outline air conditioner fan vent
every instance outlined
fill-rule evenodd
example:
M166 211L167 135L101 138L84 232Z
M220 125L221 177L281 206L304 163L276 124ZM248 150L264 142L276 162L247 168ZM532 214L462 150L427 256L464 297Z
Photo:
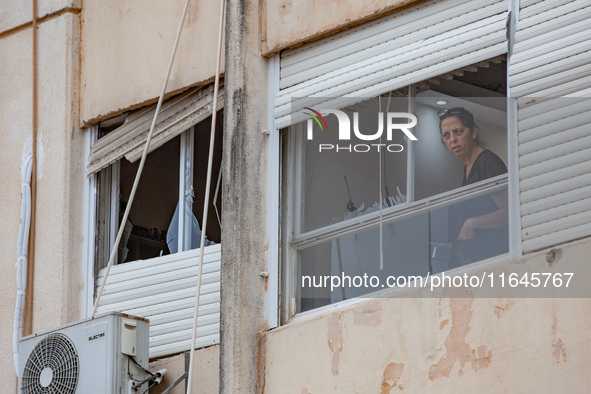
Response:
M71 340L65 335L58 333L54 333L48 335L39 342L30 354L24 368L21 386L22 394L74 394L77 386L79 374L79 359L75 348Z

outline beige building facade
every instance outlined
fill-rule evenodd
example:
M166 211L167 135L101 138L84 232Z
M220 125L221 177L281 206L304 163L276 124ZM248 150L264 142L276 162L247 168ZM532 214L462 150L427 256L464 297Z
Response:
M514 0L400 0L342 1L240 0L225 3L221 88L212 187L205 256L192 392L254 393L539 392L588 392L591 333L588 254L591 250L591 141L586 130L591 121L585 99L591 94L590 7L582 0ZM5 392L18 392L13 353L19 257L28 250L24 314L16 317L20 337L59 327L90 316L162 85L185 2L36 0L32 4L3 0L0 9L0 147L2 257L0 347L2 368L10 373ZM130 214L131 234L120 248L98 312L118 311L150 318L150 371L168 369L165 379L149 393L161 393L187 371L197 264L196 235L173 220L201 223L218 42L220 1L191 0L173 65L143 184ZM429 97L469 104L499 136L484 141L507 165L509 171L471 187L457 188L459 168L435 135L432 153L401 139L407 153L383 180L399 186L404 199L366 215L334 221L333 207L360 206L360 196L376 182L369 175L374 167L356 156L332 167L319 155L306 157L299 97L331 98L311 101L310 108L345 108L335 99L345 96L380 100L387 95L416 103L400 111L418 113L418 145L429 138L419 132L430 124L422 109L435 113ZM342 244L354 239L358 255L369 260L377 248L360 246L366 231L390 231L388 224L413 237L391 242L394 251L405 259L401 273L427 275L507 279L500 291L469 285L448 293L419 287L357 297L321 288L306 294L301 275L344 275ZM447 224L433 222L452 206L493 193L506 193L506 251L454 268L434 248L452 248L435 231L447 232ZM32 192L29 243L22 244L23 209L28 186ZM549 276L551 285L542 290L508 278L531 279L533 273ZM483 95L509 103L501 109L466 98ZM29 156L35 164L30 182L22 175ZM301 182L316 186L319 178L326 189L302 188ZM379 243L385 262L393 256ZM372 195L363 201L368 205L382 199ZM429 229L411 223L426 218ZM439 166L449 174L431 174ZM184 381L172 393L184 393ZM350 173L339 172L353 161Z

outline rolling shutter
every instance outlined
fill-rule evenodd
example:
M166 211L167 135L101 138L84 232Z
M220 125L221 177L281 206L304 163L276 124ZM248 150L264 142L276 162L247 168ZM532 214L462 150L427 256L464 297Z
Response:
M521 215L523 250L529 252L591 235L591 23L591 3L587 0L551 0L541 1L522 1L515 39L515 44L509 67L509 82L513 96L518 97L518 127Z
M299 121L300 113L291 114L291 99L301 97L317 97L316 105L320 104L325 107L338 108L338 100L326 99L338 97L371 97L446 73L464 66L507 53L506 25L508 3L504 0L473 0L460 2L456 0L432 0L415 5L397 13L309 44L282 52L280 63L280 89L275 100L275 128L279 129Z
M156 104L131 112L127 117L124 124L98 140L93 144L87 171L89 175L99 171L116 161L124 157L133 162L141 158L156 108ZM214 86L211 84L204 87L193 88L168 100L162 104L149 148L149 152L153 151L192 126L211 116L213 107L213 96ZM222 109L224 101L223 88L221 84L218 96L218 110Z
M149 347L149 358L155 358L190 350L192 331L199 256L199 249L187 251L153 259L143 260L112 266L97 312L100 314L115 311L144 317L150 320ZM203 347L219 343L220 315L220 278L221 244L205 247L196 347ZM104 269L99 273L96 287L100 286L104 273Z

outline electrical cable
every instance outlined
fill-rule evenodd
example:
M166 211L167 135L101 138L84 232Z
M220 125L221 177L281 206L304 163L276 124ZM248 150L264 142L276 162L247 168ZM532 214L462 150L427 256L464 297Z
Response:
M148 378L141 381L137 381L133 379L130 379L134 382L135 388L139 389L143 385L148 382L153 381L153 383L145 390L143 394L147 393L151 388L160 383L158 379L164 375L160 371L155 374L145 368L137 362L133 356L128 356L128 371L129 369L129 359L146 373L149 374Z
M132 361L145 372L149 374L150 376L150 378L142 382L142 384L151 379L155 378L159 376L158 374L154 374L147 369L145 368L137 362L133 356L128 356L128 358Z
M200 244L199 267L195 300L194 315L190 353L190 358L187 385L187 394L191 393L192 372L193 368L197 326L198 322L198 315L204 256L203 250L204 248L207 225L207 219L209 202L213 155L215 139L215 134L217 110L222 48L222 38L224 26L225 0L221 0L218 40L218 50L216 62L216 70L212 111L212 118L208 164L204 202L202 230Z
M91 318L94 318L111 268L125 227L139 182L147 156L148 150L150 144L157 119L162 104L169 79L174 59L180 38L184 22L187 12L190 0L186 0L181 19L174 44L172 53L169 62L161 92L159 98L140 162L125 211L120 223L118 232L106 269L104 276L91 313ZM217 90L214 99L214 104L217 100ZM215 111L213 114L215 120Z
M384 188L386 192L387 201L389 206L391 197L387 184L387 170L386 159L386 155L382 155L383 173L384 184ZM391 96L392 92L390 91L388 95L388 99L385 112L387 114L389 111ZM381 104L381 100L380 98L380 102Z
M158 383L155 382L151 384L142 394L144 394L148 393L148 391Z
M383 153L383 150L379 150L378 160L379 166L378 172L379 184L379 233L379 267L382 271L384 267L383 256L383 206L382 183L382 162L381 157ZM381 94L378 97L378 111L382 116ZM382 137L380 133L379 142L381 146Z
M32 173L32 153L28 152L23 158L21 163L21 219L19 229L17 248L17 289L15 311L13 330L13 353L14 363L17 379L19 376L19 343L21 336L23 325L23 317L25 305L25 296L27 281L27 250L31 220L31 189L30 185Z
M32 31L32 66L33 70L32 77L32 172L30 184L30 227L28 239L28 244L26 276L24 301L25 303L23 317L22 330L21 335L27 335L32 334L33 314L33 301L34 293L33 289L34 281L36 224L37 178L37 149L39 126L39 87L38 79L39 81L38 28L38 0L33 0Z
M187 378L187 372L185 371L173 384L160 394L168 394L183 380Z

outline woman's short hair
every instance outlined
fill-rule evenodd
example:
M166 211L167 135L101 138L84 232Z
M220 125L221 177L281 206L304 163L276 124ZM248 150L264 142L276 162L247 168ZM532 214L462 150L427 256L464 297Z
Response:
M445 109L438 112L438 116L440 121L440 129L441 127L441 122L446 118L453 116L457 117L461 122L473 132L475 128L479 128L475 122L473 114L464 108L462 107L455 107L450 109ZM478 134L476 138L476 143L481 146L483 145L480 140Z
M454 107L454 108L442 110L438 112L438 116L440 120L440 124L443 119L451 116L455 116L459 118L465 126L473 130L474 127L478 127L475 122L473 114L464 108L462 107Z

